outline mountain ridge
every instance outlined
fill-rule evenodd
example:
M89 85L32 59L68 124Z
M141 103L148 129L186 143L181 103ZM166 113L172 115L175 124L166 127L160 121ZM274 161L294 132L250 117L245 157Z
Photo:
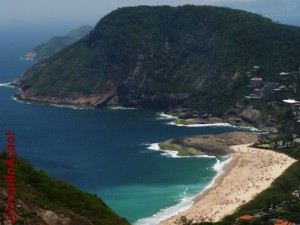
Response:
M263 65L263 69L266 74L282 71L296 70L300 58L300 28L275 23L268 19L252 13L226 8L206 6L194 6L188 5L179 7L161 6L152 7L146 6L121 8L112 12L100 20L93 31L86 37L54 56L39 63L12 83L22 89L17 97L22 100L75 105L89 107L120 106L154 108L164 109L178 107L183 107L209 111L218 117L231 110L234 110L236 102L247 92L248 78L243 74L254 65Z
M82 38L86 35L91 31L93 27L88 25L84 25L77 28L69 32L67 35L63 36L56 36L50 39L45 43L37 46L23 56L21 59L28 60L32 60L41 61L39 60L45 59L58 52L59 52L68 46L74 43Z

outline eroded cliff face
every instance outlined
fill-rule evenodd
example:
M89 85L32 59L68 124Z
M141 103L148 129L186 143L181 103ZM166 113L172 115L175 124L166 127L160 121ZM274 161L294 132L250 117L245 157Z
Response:
M12 85L21 88L19 92L16 96L19 100L21 100L39 103L45 103L76 106L81 107L94 108L106 106L140 107L151 108L161 108L161 109L179 106L185 102L192 95L189 93L167 93L159 91L150 94L146 92L144 87L139 87L139 78L137 79L131 78L122 83L117 86L110 81L105 86L107 92L104 93L95 91L90 94L86 94L75 91L71 93L66 93L62 90L61 92L49 95L41 95L32 87L26 87L26 79L22 77L12 82ZM133 86L137 83L137 87Z

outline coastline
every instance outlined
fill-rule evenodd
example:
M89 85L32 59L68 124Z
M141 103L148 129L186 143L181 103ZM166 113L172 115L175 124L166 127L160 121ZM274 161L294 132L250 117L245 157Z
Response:
M256 120L248 119L259 111L252 109L246 109L247 113L237 113L234 115L225 115L216 117L211 114L200 111L194 110L191 108L183 108L179 107L175 109L166 108L162 114L162 117L170 119L171 118L175 120L169 124L174 125L192 127L198 127L215 125L218 126L223 126L244 127L245 129L254 128L254 127L260 130L271 132L278 132L278 124L275 122L271 122L270 119L264 119L261 117ZM24 90L24 77L19 77L10 83L10 86L18 88L19 92L14 97L17 99L24 102L43 104L60 105L84 109L85 108L89 109L93 108L110 107L135 108L143 108L143 106L138 104L137 105L133 104L125 106L120 104L117 97L113 91L109 93L103 94L87 95L87 96L77 93L72 94L68 97L64 96L42 96L36 95L35 91L30 88Z
M196 156L201 155L218 156L222 156L230 154L233 150L229 146L258 142L258 135L252 132L246 132L236 131L234 132L227 132L222 134L212 135L201 135L187 136L170 139L159 143L160 149L168 151L177 151L179 156Z
M195 222L217 222L227 215L231 214L240 206L248 202L265 189L271 186L271 183L285 171L292 164L297 161L281 153L274 152L270 150L263 150L249 147L249 144L233 145L232 147L231 160L223 166L223 173L216 177L212 185L211 186L194 197L194 203L192 207L182 213L161 222L160 225L169 225L174 224L183 216Z
M248 197L245 201L244 199L240 200L233 205L230 201L230 206L225 200L220 202L216 203L216 205L220 206L220 210L218 212L214 211L213 206L209 209L210 202L206 199L211 198L213 192L217 192L217 190L222 191L217 188L222 187L227 177L234 169L238 167L239 159L238 157L236 158L231 155L232 159L224 167L224 173L216 177L212 186L206 189L199 195L194 198L194 204L191 208L184 212L172 218L162 222L161 224L174 224L175 221L179 219L181 215L185 215L188 219L192 219L196 222L209 221L217 221L223 217L231 213L242 204L246 203L246 202L251 200L251 199L260 192L253 194L255 195ZM212 215L208 218L201 218L197 216L202 214ZM272 181L280 175L284 170L276 176ZM42 103L50 104L45 102L44 102ZM268 186L263 189L261 191L268 187ZM28 100L24 100L28 102ZM233 185L231 188L235 186Z

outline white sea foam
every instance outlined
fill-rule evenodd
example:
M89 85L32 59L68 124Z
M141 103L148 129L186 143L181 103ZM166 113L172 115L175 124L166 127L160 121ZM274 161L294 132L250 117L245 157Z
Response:
M176 122L172 121L174 122L170 122L167 124L172 125L173 125L185 127L215 127L213 126L222 127L232 127L232 125L228 123L222 123L206 124L176 124Z
M202 191L199 195L200 195L205 191L210 188L214 186L217 178L224 173L224 169L223 171L225 165L229 163L231 161L231 157L230 156L226 156L221 158L226 158L226 160L221 162L218 158L216 158L216 162L214 166L213 165L213 169L217 172L217 174L213 179Z
M32 103L22 101L16 98L16 97L12 97L10 98L20 103L26 104L30 104Z
M162 156L165 156L171 158L215 158L215 156L203 155L187 156L182 156L178 155L178 151L174 150L164 150L159 147L159 143L155 143L151 144L145 144L148 145L147 149L157 151L159 151Z
M146 148L150 150L160 151L161 150L159 146L159 143L152 143L154 144L149 144L149 147ZM146 145L148 145L147 143Z
M157 114L157 119L164 120L175 119L179 119L175 116L169 115L162 112L158 113Z
M171 217L179 214L185 211L190 208L193 204L193 197L187 197L187 192L188 188L186 188L184 192L181 195L180 202L177 204L173 206L166 208L162 209L157 213L152 216L145 218L139 219L136 223L135 221L134 225L156 225L160 222L167 219Z
M77 110L82 110L93 109L95 108L89 108L79 107L68 105L51 104L46 103L42 103L36 102L38 103L33 102L29 102L20 100L19 99L15 97L12 97L10 98L20 103L27 104L34 104L45 105L54 107L65 108L69 108Z
M254 127L241 126L237 126L227 123L221 123L205 124L175 124L177 123L173 121L173 122L166 123L170 125L175 125L181 127L230 127L237 128L241 130L246 130L255 131L259 132L260 130Z
M195 196L187 196L187 194L188 188L186 188L184 192L181 194L179 203L173 206L166 208L162 209L157 213L149 217L140 219L136 222L135 221L134 225L156 225L163 221L179 214L187 210L193 205ZM210 188L214 185L217 178L218 177L224 172L223 169L226 164L230 162L231 158L227 156L226 155L227 160L223 161L219 160L221 159L216 159L216 162L213 168L216 172L217 170L217 174L211 182L198 194L196 196L203 193L205 191ZM150 147L154 150L157 150L159 147L157 143L155 143L148 147L150 150Z
M138 109L133 107L129 107L115 106L106 107L109 108L107 109L116 110L129 110Z
M10 83L2 83L1 82L0 87L14 87L10 85Z
M69 105L52 104L49 104L45 103L45 105L48 105L56 107L65 108L69 108L77 110L94 110L94 108L88 108L75 106ZM42 102L41 104L43 104Z
M220 161L217 157L217 161L216 163L213 167L213 168L217 173L219 175L223 174L224 172L223 170L225 165L230 162L231 158L230 156L226 156L223 158L227 160L223 161Z

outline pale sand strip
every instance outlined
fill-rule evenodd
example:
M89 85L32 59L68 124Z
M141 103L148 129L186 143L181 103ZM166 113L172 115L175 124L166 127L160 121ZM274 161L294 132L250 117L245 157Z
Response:
M194 205L188 210L161 223L164 225L173 225L181 216L185 216L189 219L193 219L196 222L210 221L217 222L225 216L232 213L240 206L250 200L259 193L270 186L273 181L279 176L292 164L296 161L286 155L272 151L252 148L248 147L249 144L232 146L233 151L230 162L224 166L223 175L219 176L212 187L194 199Z

